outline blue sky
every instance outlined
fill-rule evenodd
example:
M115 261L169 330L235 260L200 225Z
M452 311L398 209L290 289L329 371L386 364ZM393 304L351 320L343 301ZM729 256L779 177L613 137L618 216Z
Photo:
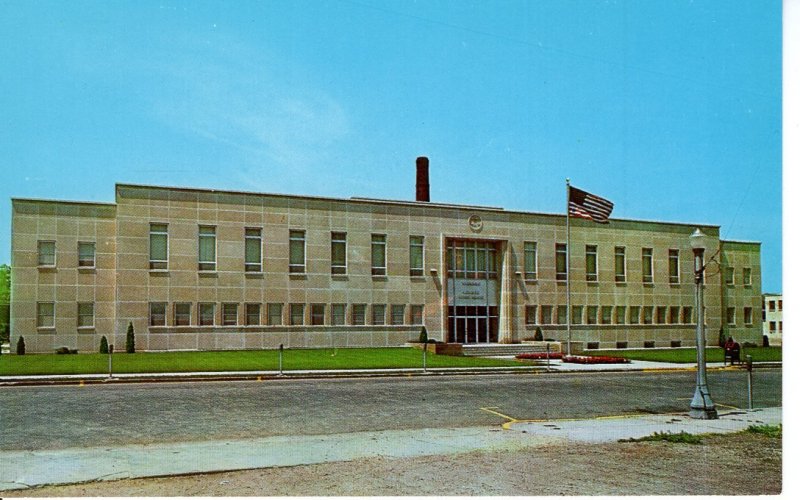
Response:
M615 201L615 218L721 224L723 239L762 241L763 290L781 292L781 2L723 1L401 1L341 0L233 2L0 1L0 197L7 199L0 215L0 262L10 262L10 197L113 201L115 182L184 186L343 197L360 196L402 199L414 198L414 158L426 154L430 159L432 201L490 205L526 211L564 212L564 181Z

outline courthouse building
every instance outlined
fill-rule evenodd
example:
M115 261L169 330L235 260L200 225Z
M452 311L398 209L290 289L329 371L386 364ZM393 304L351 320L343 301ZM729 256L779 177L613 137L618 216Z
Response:
M430 202L426 158L417 159L417 200L345 199L187 188L116 184L115 203L12 199L12 345L23 335L29 352L49 352L61 346L96 352L102 336L121 347L129 322L135 327L137 350L206 350L344 346L396 346L418 338L422 324L436 340L469 344L517 342L533 336L538 326L546 339L567 341L567 313L571 322L571 338L585 348L694 346L695 322L693 262L689 236L698 226L710 239L705 294L708 343L716 344L720 330L740 341L761 341L761 286L760 243L719 241L720 226L613 219L607 225L571 218L570 257L570 312L567 308L567 230L565 214L548 214Z

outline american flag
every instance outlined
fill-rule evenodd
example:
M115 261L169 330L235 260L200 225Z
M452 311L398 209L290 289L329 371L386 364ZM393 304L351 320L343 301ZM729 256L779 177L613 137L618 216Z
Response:
M608 219L613 209L614 204L608 200L579 189L569 186L569 216L572 216L592 220L599 223L609 223Z

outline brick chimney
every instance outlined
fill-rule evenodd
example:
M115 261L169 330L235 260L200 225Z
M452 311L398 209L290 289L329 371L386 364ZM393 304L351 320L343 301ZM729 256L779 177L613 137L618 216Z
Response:
M421 156L416 159L416 201L429 202L430 200L429 171L429 161L427 157Z

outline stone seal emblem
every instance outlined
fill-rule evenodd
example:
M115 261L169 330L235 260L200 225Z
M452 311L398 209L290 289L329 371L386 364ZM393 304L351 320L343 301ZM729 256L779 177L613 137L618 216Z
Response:
M473 232L478 232L482 230L483 224L482 219L477 215L471 215L468 220L468 224L470 228Z

